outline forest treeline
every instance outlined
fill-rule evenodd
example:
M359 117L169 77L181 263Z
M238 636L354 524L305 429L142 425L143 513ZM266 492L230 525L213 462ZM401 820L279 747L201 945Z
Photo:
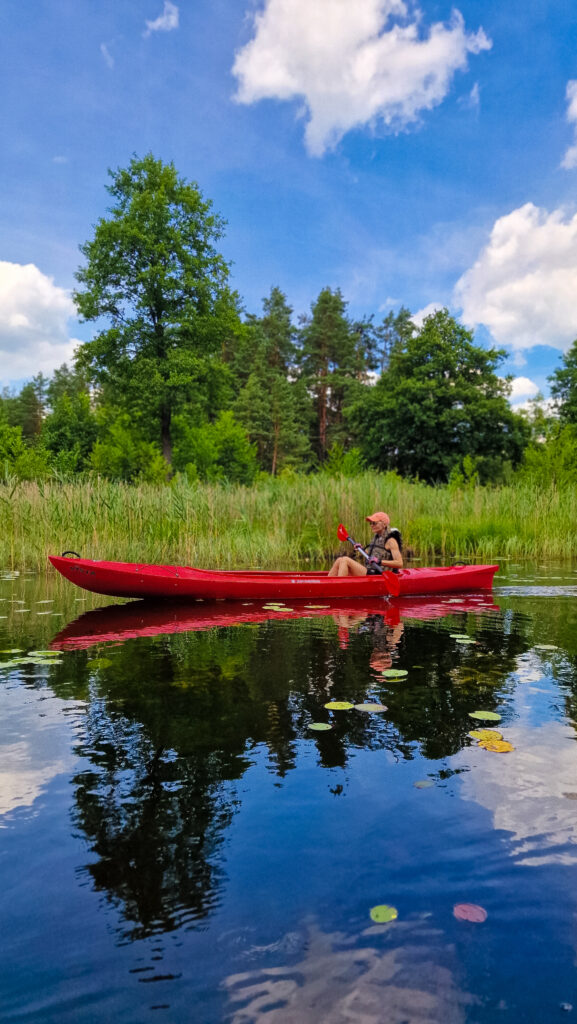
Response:
M181 178L174 168L149 154L110 174L111 204L84 246L74 297L81 320L94 324L93 339L79 346L73 366L62 366L50 378L37 374L17 392L4 390L0 399L0 477L5 480L86 479L95 476L126 482L162 483L174 479L251 484L262 474L286 477L318 471L352 476L371 468L430 483L501 484L529 475L546 482L575 482L577 475L577 341L549 380L557 408L552 416L538 397L527 414L515 413L509 405L510 381L497 373L506 352L476 345L472 335L445 308L416 325L405 307L381 318L352 319L340 289L323 288L305 316L296 317L281 289L273 286L258 314L247 313L230 283L230 268L218 249L225 225L196 185Z

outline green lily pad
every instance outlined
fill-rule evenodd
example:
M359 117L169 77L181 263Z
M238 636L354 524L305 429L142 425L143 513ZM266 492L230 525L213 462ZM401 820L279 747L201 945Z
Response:
M468 716L476 720L483 721L500 721L502 716L492 711L478 710L467 714Z
M356 710L368 713L374 712L375 713L380 713L385 712L389 709L386 706L379 703L373 702L368 702L354 705Z
M303 606L307 609L325 609L331 607L327 605L320 605L314 604L316 605L309 605Z
M539 650L546 650L550 651L559 649L557 645L547 644L534 644L535 648Z
M389 905L384 904L375 906L370 910L370 916L373 921L378 924L388 923L398 918L398 912L396 908Z
M332 729L332 725L327 723L318 722L314 722L309 724L308 728L315 731L328 731Z
M350 702L346 701L332 701L325 704L324 707L330 710L348 710L352 709L354 705Z
M58 651L44 650L34 650L28 652L28 657L51 657L49 658L57 657L61 657L62 652Z
M413 786L418 789L423 789L430 788L434 786L434 782L428 778L424 780L419 780L413 783Z
M467 640L470 639L468 634L456 633L452 633L454 634L450 634L450 637L456 639L463 639Z
M455 643L458 643L462 645L474 645L478 642L470 638L464 639L466 638L457 638Z
M401 669L386 669L382 673L384 677L392 679L398 679L406 677L409 671Z
M0 654L13 654L22 653L22 649L18 649L14 648L16 649L5 649L0 651Z
M113 663L111 659L104 657L101 657L92 659L87 662L87 667L92 670L96 670L106 668L112 665Z

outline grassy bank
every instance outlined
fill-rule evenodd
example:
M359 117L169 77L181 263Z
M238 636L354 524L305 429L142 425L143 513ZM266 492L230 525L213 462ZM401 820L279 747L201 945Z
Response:
M285 480L267 480L251 488L220 485L130 486L98 480L89 483L47 484L22 483L12 490L0 484L0 566L35 570L45 567L48 554L72 548L86 557L232 568L238 566L287 567L306 557L314 565L324 564L339 548L335 529L340 520L361 539L368 537L364 516L375 509L386 509L422 562L437 555L448 560L459 557L493 561L501 557L575 557L577 553L577 526L574 514L575 488L543 488L529 483L509 488L459 490L409 483L391 475L366 474L353 478L333 478L322 475Z

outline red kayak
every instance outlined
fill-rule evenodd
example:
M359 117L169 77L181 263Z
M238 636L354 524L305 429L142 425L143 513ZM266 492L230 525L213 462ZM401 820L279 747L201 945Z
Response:
M327 572L214 571L183 567L100 561L78 558L50 556L50 562L67 579L83 589L100 594L117 597L222 600L292 600L370 598L387 596L390 592L384 576L344 577L329 577ZM498 565L460 565L451 567L402 569L394 578L399 584L400 596L422 595L491 588Z

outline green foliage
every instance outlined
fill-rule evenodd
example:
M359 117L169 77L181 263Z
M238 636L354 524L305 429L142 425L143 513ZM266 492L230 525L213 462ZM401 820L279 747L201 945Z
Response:
M346 316L346 303L339 289L333 292L330 288L324 288L311 308L311 316L305 319L300 335L301 343L300 367L303 381L313 397L314 414L313 429L313 444L318 458L322 461L334 440L342 442L348 441L348 432L344 420L343 411L354 381L365 380L368 368L366 354L360 342L363 332L355 329Z
M356 401L348 413L368 463L381 468L397 469L401 474L434 482L448 480L454 467L458 470L465 455L476 459L476 468L482 481L490 480L499 466L506 461L519 464L529 431L524 420L512 412L507 400L509 385L494 372L504 353L494 349L486 350L473 344L472 337L445 309L427 318L419 332L401 339L391 353L389 368L373 388Z
M559 415L563 423L577 424L577 339L562 357L562 368L555 370L550 378L551 384L551 394L559 402Z
M228 481L234 483L250 484L255 478L258 469L256 457L256 448L249 440L243 426L236 421L231 411L222 412L214 423L205 423L201 426L190 425L184 416L175 417L175 434L174 467L187 475L189 482L199 479L203 481Z
M12 476L19 480L42 480L47 478L51 471L49 453L41 446L33 448L27 445L22 436L22 426L15 427L0 423L0 478Z
M556 427L550 431L547 441L535 441L527 448L521 470L521 477L541 482L542 486L559 485L577 485L577 423L557 423Z
M80 314L86 321L107 320L109 325L81 348L78 364L114 401L142 420L160 443L167 462L172 461L172 415L193 398L210 374L209 364L238 328L238 302L228 287L228 266L216 248L225 225L195 184L180 178L172 164L164 164L149 154L142 159L134 157L128 168L112 172L109 192L113 200L109 217L98 220L93 238L81 247L87 263L76 274L81 287L74 295Z
M323 466L323 471L331 476L357 476L365 470L366 464L360 449L355 447L345 451L342 445L337 441L335 441L328 452L326 461Z
M165 460L155 445L142 439L132 424L128 414L120 413L110 418L103 427L102 438L96 441L91 453L89 461L90 467L96 474L112 480L131 482L164 483L167 479L169 468Z
M64 392L55 402L53 410L44 421L42 428L42 439L47 449L57 455L68 453L60 459L60 466L68 465L79 471L85 470L90 462L90 455L97 436L98 429L96 415L91 411L89 395L82 392L70 395Z

